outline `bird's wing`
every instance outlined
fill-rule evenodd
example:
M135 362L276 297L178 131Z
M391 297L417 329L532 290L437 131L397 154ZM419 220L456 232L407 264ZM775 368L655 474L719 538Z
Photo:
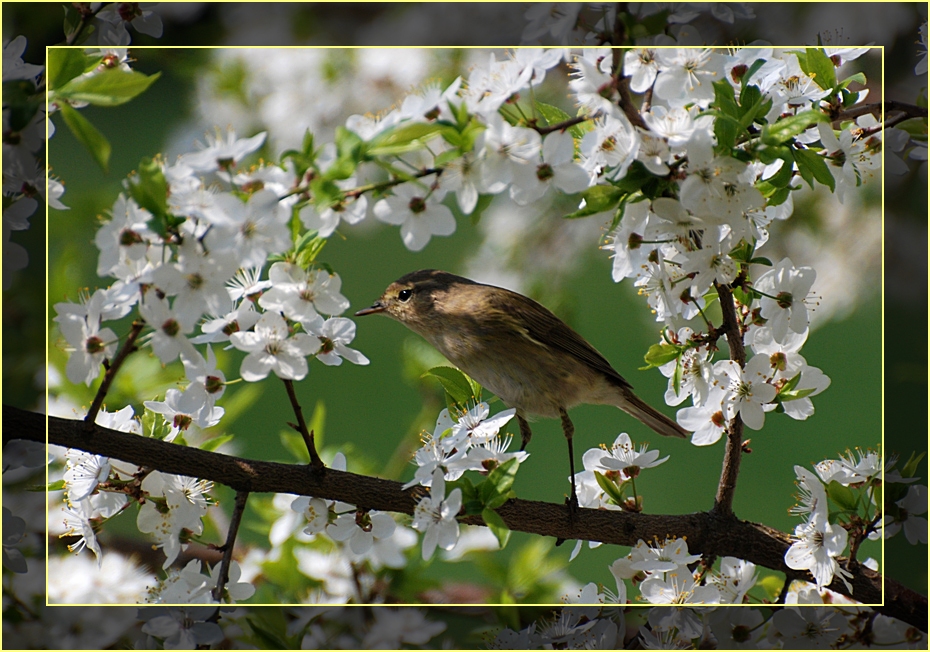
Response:
M529 298L503 289L501 294L495 293L492 299L492 306L502 312L511 314L526 325L526 335L531 339L541 344L548 343L576 357L592 368L604 374L622 387L631 387L630 383L623 378L610 364L605 357L581 336L545 307Z

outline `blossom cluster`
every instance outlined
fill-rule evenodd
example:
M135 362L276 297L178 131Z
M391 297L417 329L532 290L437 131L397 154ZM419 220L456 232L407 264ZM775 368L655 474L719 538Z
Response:
M668 404L693 401L677 415L697 446L715 443L736 416L756 430L775 409L802 420L814 413L810 397L826 389L830 380L798 354L809 333L815 271L785 258L775 265L758 253L768 239L767 224L791 216L791 187L816 181L841 193L871 178L879 162L880 136L867 115L835 132L826 114L865 98L836 76L835 61L851 61L865 50L782 52L767 48L746 48L725 54L711 49L551 50L532 48L487 58L444 88L433 84L410 93L384 115L351 115L332 141L319 145L308 132L300 149L284 151L278 163L244 164L266 144L266 132L240 139L232 129L207 136L207 144L170 162L157 158L143 161L95 235L98 274L115 280L76 303L57 303L55 320L71 352L65 371L70 382L92 384L119 351L113 323L136 309L143 342L165 366L180 359L187 381L144 407L164 418L164 439L175 440L191 427L210 428L222 422L225 374L212 347L241 350L240 379L257 383L272 373L289 382L307 377L310 357L328 365L369 360L350 346L355 334L339 274L317 260L326 240L371 218L398 227L406 248L420 252L434 236L449 236L458 228L452 209L475 214L480 196L505 195L519 206L543 205L554 196L573 195L581 202L572 217L598 216L609 223L614 280L632 279L663 326L662 339L646 359L669 377ZM411 526L423 533L423 558L454 547L461 533L455 516L481 496L486 522L509 491L507 476L527 455L506 452L512 440L499 434L514 410L491 416L487 403L441 413L433 434L413 457L418 468L410 484L430 488L418 504ZM399 568L410 533L389 515L317 498L299 497L289 507L308 523L301 530L292 518L278 529L311 537L324 531L358 558ZM640 510L634 482L640 470L660 463L658 452L635 448L624 433L610 450L589 450L578 481L582 506ZM203 503L195 510L172 507L173 488L190 491L184 480L147 476L141 489L150 497L140 513L140 529L153 535L172 563L185 538L202 532ZM754 354L744 367L732 360L714 360L717 335L708 314L722 284L735 287L738 324ZM576 117L546 103L523 101L566 61ZM494 488L483 495L465 481L446 491L469 470L487 475ZM640 114L624 95L626 84L633 94L650 94ZM654 577L657 595L667 595L670 578ZM144 508L163 499L168 511Z
M875 450L847 452L838 459L826 459L814 465L814 473L801 466L794 466L799 492L799 503L790 511L803 517L804 521L795 528L792 544L785 556L785 563L790 568L810 571L818 589L826 588L837 576L851 590L848 580L850 572L836 560L849 548L855 550L863 539L890 538L903 529L909 543L914 545L927 543L927 501L927 487L915 484L920 478L914 475L916 464L911 459L901 472L895 468L899 459L894 454L884 460ZM877 570L877 564L864 562Z

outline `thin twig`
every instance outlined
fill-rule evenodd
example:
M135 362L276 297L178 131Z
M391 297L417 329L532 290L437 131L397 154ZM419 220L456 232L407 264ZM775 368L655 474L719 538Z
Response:
M862 115L871 113L877 117L884 111L886 116L891 113L902 112L907 119L916 117L928 118L928 108L893 100L888 101L857 105L841 111L833 122L854 119Z
M541 135L545 135L557 131L563 131L573 126L593 119L593 116L584 115L580 115L558 123L544 127L533 127L534 130Z
M741 457L743 424L739 412L731 419L727 432L726 447L722 471L715 499L714 511L721 516L733 516L732 508ZM722 330L726 335L730 351L730 359L736 362L742 369L745 365L746 357L742 335L736 313L733 293L728 285L715 283L722 310L723 319Z
M410 180L406 178L396 178L388 181L373 183L362 186L349 190L344 193L344 198L352 198L357 197L369 191L386 189L406 182ZM434 174L441 174L445 168L425 168L412 175L413 178L418 179Z
M307 426L302 413L302 408L297 398L292 379L282 379L285 385L289 398L297 419L297 424L289 424L299 432L304 440L310 456L311 465L317 468L322 468L325 466L322 460L317 453L315 446L313 433L308 432Z
M101 408L110 387L118 371L129 354L137 350L135 343L145 325L145 321L137 320L132 323L131 329L126 340L113 359L108 365L103 379L92 404L84 420L88 423L94 423L96 416Z
M785 604L790 588L791 582L790 578L786 578L779 595L776 600L776 604Z
M226 585L229 581L229 570L232 559L233 550L238 531L249 494L248 491L241 490L236 493L235 502L226 541L223 547L223 552L217 584L212 593L213 597L216 602L221 602Z

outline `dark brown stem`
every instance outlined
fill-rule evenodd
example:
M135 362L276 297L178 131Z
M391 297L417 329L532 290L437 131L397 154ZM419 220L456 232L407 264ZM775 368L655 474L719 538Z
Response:
M544 135L558 131L563 131L573 126L587 121L593 119L591 116L584 115L580 115L558 123L544 127L533 127L535 131L541 135Z
M871 522L863 523L856 519L856 526L850 534L850 552L845 569L849 570L850 566L857 563L857 554L862 542L866 539L871 532L875 530L876 526L882 518L880 509Z
M368 184L364 186L360 186L344 193L345 198L352 198L357 197L369 191L386 189L409 181L409 178L398 178L387 181ZM445 168L427 168L419 171L412 175L413 178L422 178L434 174L441 174Z
M743 425L740 415L736 414L730 422L728 427L725 453L722 471L717 491L713 510L722 516L734 516L732 507L741 458ZM722 332L726 334L730 352L730 359L736 362L741 368L745 366L746 356L741 329L737 317L733 293L728 285L715 283L723 315Z
M292 379L282 379L285 385L289 399L294 410L298 424L289 424L299 432L304 440L307 447L310 458L310 462L312 466L319 469L325 466L322 460L315 449L314 434L308 431L306 423L303 416L301 406L297 398Z
M91 406L85 418L86 423L94 423L96 416L101 408L111 385L117 373L127 357L137 349L135 343L145 325L145 321L137 320L132 323L131 329L126 340L113 359L107 366L103 379Z
M216 602L221 602L226 585L229 581L229 568L232 560L232 556L235 542L242 517L247 502L249 491L240 490L237 491L232 515L226 541L223 547L223 556L221 562L220 571L217 584L212 593L213 597Z
M788 594L790 590L791 581L786 578L779 595L775 602L778 604L785 604Z
M887 101L853 106L840 112L837 116L834 122L854 119L862 115L872 113L878 118L884 110L886 116L891 113L902 112L906 119L917 117L928 118L928 108L902 102L895 100L889 100Z
M617 84L620 97L620 107L633 126L638 127L646 131L650 131L643 118L639 110L634 103L629 89L630 81L630 77L624 77L617 80Z
M39 442L47 443L78 449L170 473L202 478L223 484L237 491L287 493L312 496L350 503L362 508L412 514L416 505L413 492L403 490L401 483L329 469L322 475L303 465L291 465L238 458L104 428L99 425L37 414L10 406L3 406L3 440L24 439ZM657 515L579 508L574 522L569 524L567 506L537 501L513 499L496 510L509 529L557 538L589 540L632 547L640 540L664 539L669 536L686 537L691 553L738 557L784 574L787 580L813 581L809 573L788 568L783 559L792 542L790 535L766 526L721 515L718 511L679 515ZM853 574L851 592L838 578L827 588L872 606L883 615L900 619L926 632L927 628L927 597L860 565ZM461 523L483 525L481 516L462 516Z

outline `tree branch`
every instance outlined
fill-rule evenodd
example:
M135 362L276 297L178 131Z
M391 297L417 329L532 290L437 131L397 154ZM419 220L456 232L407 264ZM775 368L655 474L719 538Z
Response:
M563 131L571 127L593 119L592 116L584 115L580 115L561 122L543 127L533 127L534 130L541 135L546 135L553 132L559 131Z
M223 547L223 554L217 584L213 591L213 599L217 602L222 602L224 592L226 585L229 581L229 570L232 559L233 550L235 546L235 542L247 501L249 493L241 490L236 493L233 513L228 532L226 541Z
M286 388L288 396L297 419L297 424L289 424L300 433L308 450L311 465L318 469L322 469L324 465L315 448L314 434L308 431L304 417L303 418L302 408L296 396L296 392L293 384L293 380L289 379L282 379Z
M47 443L79 449L167 472L220 482L240 492L280 492L343 501L363 508L412 514L416 503L411 491L403 491L401 483L329 469L323 474L306 465L272 463L233 457L104 428L94 423L92 429L81 421L47 417ZM790 536L764 525L741 520L715 511L681 515L652 515L580 508L574 522L570 522L566 505L515 499L496 510L511 530L559 538L590 540L616 545L633 546L639 541L663 540L668 536L686 537L691 552L733 556L784 573L788 581L795 579L811 581L809 573L792 570L784 564L784 555L791 543ZM837 579L828 588L867 604L881 605L883 583L886 602L874 610L927 631L927 598L862 566L852 577L852 593ZM9 406L3 406L3 440L20 439L46 442L46 416ZM483 525L481 516L462 516L461 523Z
M146 323L141 320L135 320L125 341L112 360L108 365L103 379L85 418L88 423L93 423L105 399L111 385L117 373L128 356L137 350L136 342Z
M872 113L878 118L883 111L887 115L891 113L903 113L905 119L916 117L928 118L928 108L893 100L886 101L867 104L856 105L840 112L837 116L834 122L854 119L862 115Z
M730 422L727 433L724 461L713 510L725 517L733 515L732 507L741 458L743 423L740 415L736 414ZM736 313L733 293L728 285L715 283L723 315L722 333L726 335L730 353L730 359L738 363L741 368L745 367L746 357L742 334Z

